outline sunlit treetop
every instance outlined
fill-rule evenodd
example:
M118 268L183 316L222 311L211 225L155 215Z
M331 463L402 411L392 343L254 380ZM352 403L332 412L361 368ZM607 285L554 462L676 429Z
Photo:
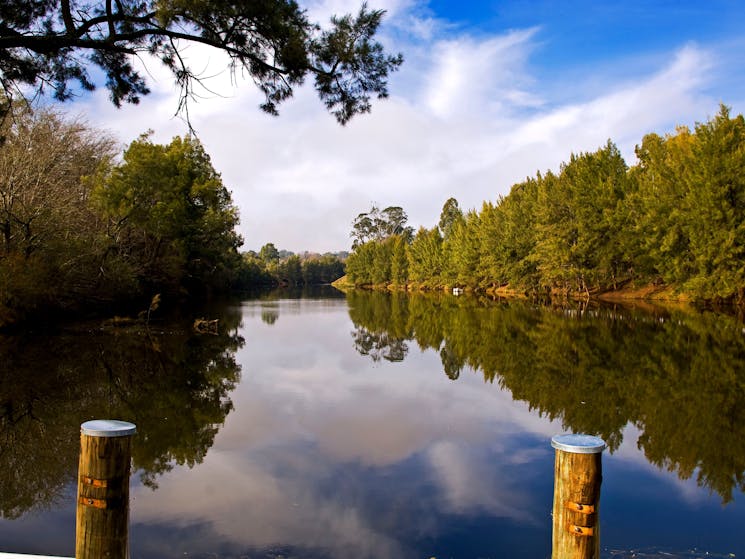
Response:
M18 98L27 88L39 94L49 93L62 102L74 96L74 84L87 91L97 87L91 71L94 67L103 72L112 103L118 107L123 103L137 103L149 90L145 79L133 66L133 56L148 55L156 57L172 72L181 92L178 110L183 110L201 78L182 56L188 44L201 44L223 51L228 57L228 69L237 76L250 76L266 98L260 108L271 114L277 114L279 104L293 95L294 89L311 75L319 98L340 123L344 124L356 114L370 111L372 97L387 98L387 77L402 64L402 55L389 55L374 37L385 12L381 10L370 10L364 2L357 14L332 17L329 27L324 28L308 19L304 10L294 0L89 0L11 0L0 3L0 90L9 99Z

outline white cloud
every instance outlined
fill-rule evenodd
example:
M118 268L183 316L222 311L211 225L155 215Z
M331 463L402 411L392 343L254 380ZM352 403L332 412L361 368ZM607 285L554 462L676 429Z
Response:
M622 148L628 162L633 156L633 144L639 142L644 134L651 131L668 130L682 115L699 114L711 106L712 100L698 92L712 66L711 55L693 46L686 46L675 54L671 63L654 75L642 78L636 83L618 85L616 89L586 103L561 107L546 114L539 115L518 127L512 139L513 148L543 146L544 150L557 155L564 160L568 157L568 149L579 151L593 150L610 138Z
M633 80L609 81L593 98L577 101L583 85L577 82L577 95L560 95L571 100L558 105L552 98L552 84L537 83L530 70L530 58L541 56L536 43L542 31L536 27L487 36L470 36L461 29L456 36L446 22L432 18L421 5L410 0L391 0L370 5L389 10L382 36L391 51L403 51L407 59L400 72L391 77L391 99L375 103L372 114L360 116L342 128L325 111L310 86L300 88L294 98L281 107L281 117L273 118L258 111L261 95L249 81L235 86L226 72L207 82L208 87L223 94L191 104L191 119L241 212L241 230L248 248L257 249L267 241L293 251L349 249L350 220L373 203L401 206L408 212L412 226L433 226L446 199L454 195L464 208L479 208L482 202L508 192L511 185L540 170L555 168L573 152L597 149L610 138L618 144L627 160L633 158L633 148L648 131L671 131L676 123L691 124L715 112L717 101L706 93L717 54L691 44L670 55L667 65ZM154 140L164 142L187 131L183 121L172 117L178 102L168 73L151 63L153 95L145 98L140 106L114 110L102 91L80 105L95 122L114 130L127 143L149 127L155 130ZM309 14L322 20L329 14L356 11L357 1L328 0L309 3ZM217 55L196 47L188 52L199 69Z
M532 81L524 70L526 60L531 48L531 40L539 29L509 32L505 35L482 40L465 37L437 42L431 47L432 68L426 81L425 104L436 116L445 119L456 117L498 118L512 106L538 106L542 103L537 96L520 87Z

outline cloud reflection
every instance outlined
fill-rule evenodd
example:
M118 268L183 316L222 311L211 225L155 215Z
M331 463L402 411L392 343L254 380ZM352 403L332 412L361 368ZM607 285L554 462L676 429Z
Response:
M447 515L484 514L537 524L548 504L532 502L525 472L536 465L534 453L550 457L547 439L558 427L529 413L528 407L470 373L454 385L442 373L438 355L432 352L409 354L406 368L387 363L374 365L354 354L346 333L350 330L345 301L340 301L337 313L309 311L303 314L283 314L271 327L261 322L259 311L247 309L244 318L246 345L239 355L244 371L242 383L232 395L235 408L203 463L192 470L178 469L163 478L157 493L140 486L133 489L133 523L150 523L164 520L175 529L208 523L214 541L228 541L238 549L265 548L280 544L319 552L323 557L412 557L404 531L432 537L441 529L438 519ZM185 550L202 545L185 535L181 542ZM517 434L527 452L514 452ZM199 540L210 539L199 529Z

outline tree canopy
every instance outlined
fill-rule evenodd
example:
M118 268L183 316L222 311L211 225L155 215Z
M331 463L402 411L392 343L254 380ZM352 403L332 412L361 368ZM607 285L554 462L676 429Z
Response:
M361 213L354 219L350 235L353 239L353 248L372 240L380 241L395 235L402 235L409 237L413 235L413 228L406 226L408 217L405 211L399 206L390 206L380 210L374 203L370 211Z
M169 145L154 144L144 135L127 147L120 165L104 171L96 177L93 196L109 221L107 231L112 244L110 248L142 283L161 289L165 287L175 290L184 286L191 291L215 287L222 288L230 284L239 260L237 249L243 242L234 230L239 221L237 208L233 205L231 196L200 143L193 137L175 137Z
M742 115L732 117L728 108L722 105L717 116L691 130L683 127L668 135L647 134L637 148L638 163L629 168L617 147L610 141L594 152L572 154L556 173L549 171L514 185L509 194L495 203L485 202L481 212L470 211L463 215L454 197L445 202L438 226L431 229L421 228L409 242L394 246L378 226L378 209L359 215L353 224L354 252L349 256L347 272L351 281L357 284L416 285L423 288L461 286L477 290L507 287L512 291L538 295L597 294L609 290L664 286L687 297L704 300L731 300L745 305L745 119Z
M55 98L64 101L73 96L75 84L84 90L93 90L96 84L89 67L102 71L112 104L136 103L150 91L145 79L132 63L134 56L150 55L160 60L172 73L181 90L180 110L194 93L194 86L202 78L185 60L184 52L189 44L206 45L226 54L231 73L250 76L266 98L260 108L271 114L277 114L279 104L293 95L294 89L311 75L320 100L342 125L357 113L369 112L371 97L386 98L388 74L398 68L403 60L401 54L389 55L374 37L384 14L384 10L370 10L364 2L356 15L333 16L327 29L309 20L304 10L293 0L266 0L215 2L204 0L63 0L12 0L0 3L0 90L9 100L29 86L41 94L50 90Z
M0 133L5 139L0 145L0 327L40 315L49 316L52 311L76 311L106 308L109 313L117 304L127 308L151 299L156 292L172 298L226 290L235 286L244 267L237 249L243 242L235 230L239 214L224 183L200 143L191 136L174 138L169 145L154 144L145 134L128 147L117 164L114 139L80 120L71 120L52 110L33 112L20 106L0 124Z

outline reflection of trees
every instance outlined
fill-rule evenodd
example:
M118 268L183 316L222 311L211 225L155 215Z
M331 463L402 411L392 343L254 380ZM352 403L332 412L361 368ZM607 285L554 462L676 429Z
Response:
M640 312L596 307L574 309L535 307L524 303L486 304L471 298L455 298L437 294L409 296L380 293L356 292L349 294L350 314L359 331L363 329L382 337L386 332L400 341L415 340L420 347L439 351L446 375L455 379L465 366L481 371L488 382L494 381L546 417L560 420L566 430L602 435L613 451L619 447L625 425L630 422L642 431L638 444L652 464L677 472L682 479L696 475L699 484L730 500L733 490L745 491L745 366L745 337L738 319L720 314L677 311Z
M456 380L458 379L463 368L463 363L454 352L451 351L447 343L446 342L440 351L440 355L445 374L452 380Z
M275 324L279 317L279 311L276 309L262 308L261 313L261 320L268 325L272 325Z
M370 356L373 361L377 362L383 359L394 362L403 361L408 351L408 347L405 341L399 338L395 338L384 332L379 333L371 332L364 328L358 326L352 334L354 339L355 349L362 355Z
M133 447L133 462L146 484L153 486L158 475L178 464L192 465L202 461L219 428L232 408L229 394L239 379L240 369L233 354L244 342L235 331L241 316L233 312L220 317L221 334L217 336L196 336L186 327L164 332L123 330L68 333L58 335L0 338L0 356L5 368L0 380L0 517L16 517L35 507L51 504L76 475L80 423L93 418L114 418L135 422L139 428Z
M406 318L408 314L408 298L402 294L393 294L386 296L368 298L369 293L363 293L352 291L347 294L350 310L350 314L357 327L352 333L356 350L363 355L369 356L376 362L382 358L391 361L402 361L408 352L408 345L405 340L410 337Z

